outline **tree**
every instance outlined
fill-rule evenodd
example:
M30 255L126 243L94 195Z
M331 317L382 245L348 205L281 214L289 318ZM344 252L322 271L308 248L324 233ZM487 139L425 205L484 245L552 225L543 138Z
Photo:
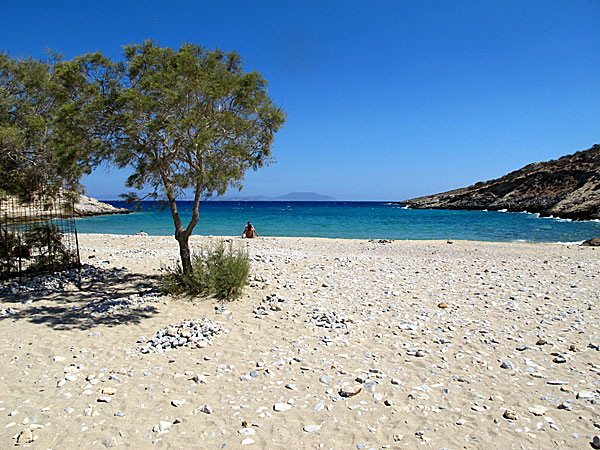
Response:
M45 62L31 58L12 58L6 53L0 53L0 170L2 174L0 181L0 191L27 201L39 196L52 197L64 193L76 195L81 191L80 180L83 173L89 172L94 164L90 158L92 154L87 151L92 145L93 130L97 128L96 122L90 121L86 127L82 121L81 107L96 97L87 94L91 86L79 73L79 65L63 60L60 55L50 53ZM79 85L73 82L79 79Z
M242 58L235 52L226 53L219 50L206 50L200 46L184 43L178 50L158 46L149 40L137 45L125 47L123 63L115 64L103 59L100 54L88 55L76 60L80 67L94 67L93 73L101 73L119 81L105 89L94 89L105 99L101 102L106 114L102 121L111 136L105 140L102 157L110 159L120 168L130 167L134 171L127 181L127 186L140 190L150 188L149 198L167 198L175 228L175 237L179 244L182 267L185 274L192 272L189 244L189 238L199 219L199 202L215 193L221 195L230 187L240 187L247 169L255 170L271 162L271 149L275 134L285 123L285 112L273 103L267 92L267 83L257 71L244 72ZM184 227L178 211L177 201L185 191L193 192L194 202L191 221ZM90 107L89 111L97 111L96 107Z

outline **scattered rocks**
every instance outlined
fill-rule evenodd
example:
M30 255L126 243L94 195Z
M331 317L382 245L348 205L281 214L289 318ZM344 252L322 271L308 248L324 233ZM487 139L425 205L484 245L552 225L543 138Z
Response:
M253 313L259 318L263 316L271 315L282 310L281 304L285 303L287 301L277 296L277 294L272 294L266 296L259 305L258 307L253 310Z
M92 301L88 305L83 308L83 310L93 316L103 316L113 314L118 311L122 310L138 308L143 306L147 309L153 310L154 308L148 304L152 303L156 303L162 300L162 296L152 293L148 294L134 294L124 297L115 299L107 298Z
M326 328L333 329L344 328L348 328L348 324L354 322L354 320L346 316L340 315L336 311L326 312L316 311L311 315L311 320L316 326Z

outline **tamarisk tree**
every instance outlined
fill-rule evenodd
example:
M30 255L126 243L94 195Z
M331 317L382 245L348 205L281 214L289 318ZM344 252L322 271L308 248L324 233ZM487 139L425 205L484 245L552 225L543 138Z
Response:
M198 222L200 202L214 194L222 195L230 187L240 188L246 171L264 166L272 161L271 150L275 134L285 123L285 112L273 103L267 92L267 83L257 71L245 72L242 59L237 53L208 50L196 45L184 44L177 50L167 47L160 47L150 40L137 45L125 46L123 63L110 63L97 55L87 55L79 59L81 67L91 64L103 65L105 74L110 73L119 78L118 93L112 88L102 93L111 99L105 102L106 114L106 128L111 130L104 156L121 168L131 167L132 173L126 185L137 190L146 190L150 198L167 198L175 227L175 237L179 244L182 267L185 274L192 272L189 238ZM186 192L192 192L194 201L191 221L183 224L176 201Z
M50 53L45 61L32 58L12 58L6 53L0 53L0 174L0 192L27 201L39 196L54 196L65 193L75 196L82 190L79 181L83 173L89 173L93 164L88 164L87 153L94 125L81 134L82 124L67 119L71 112L78 109L76 105L83 105L84 89L79 89L71 83L72 78L69 74L70 63L63 60L59 54Z

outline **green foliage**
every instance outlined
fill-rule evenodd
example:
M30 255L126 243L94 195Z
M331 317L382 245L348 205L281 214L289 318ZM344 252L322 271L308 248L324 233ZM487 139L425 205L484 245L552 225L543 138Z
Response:
M16 271L19 259L21 262L23 271L27 273L35 273L42 272L50 268L58 268L72 266L77 256L63 244L63 235L55 225L48 223L46 224L37 224L30 228L17 232L6 230L0 230L0 260L2 260L2 269L0 273L3 277Z
M239 248L235 250L231 244L227 246L222 242L212 248L204 249L192 258L192 269L191 273L185 273L179 264L175 269L169 271L162 279L161 288L165 293L173 295L189 295L193 296L204 295L213 295L219 299L230 300L238 298L247 282L250 266L247 252Z
M0 53L0 172L4 175L0 179L0 192L29 201L38 196L54 196L61 191L75 194L81 190L79 183L82 174L89 171L87 150L90 146L90 132L81 132L81 128L92 128L84 125L80 114L65 114L78 109L75 105L84 99L82 86L76 86L72 81L72 76L68 74L74 64L62 60L60 55L50 54L45 62L31 58L22 59L9 57L8 53Z
M268 95L266 79L255 70L245 72L243 60L235 51L207 50L200 46L186 43L177 50L148 41L125 47L123 61L116 63L98 52L81 56L66 62L58 55L50 55L48 62L30 59L14 59L0 52L0 174L0 191L26 199L41 190L46 195L65 190L80 192L80 177L101 162L107 162L132 171L126 186L146 193L145 198L167 199L171 210L184 273L192 271L188 241L199 219L199 202L215 194L222 194L232 187L241 189L246 170L255 170L272 162L271 150L275 135L285 123L285 113ZM184 227L175 201L187 192L193 194L194 204L191 221Z
M101 109L105 113L97 120L106 131L103 145L95 146L97 157L109 160L118 167L133 169L126 186L146 192L145 198L167 198L175 225L175 236L180 244L183 272L192 271L188 240L199 219L199 202L215 193L222 194L230 187L240 188L246 171L257 169L272 162L271 149L275 134L285 123L285 112L273 103L267 92L267 83L257 71L245 72L242 59L235 51L227 53L217 49L211 51L192 44L183 44L178 50L159 46L150 40L125 47L123 63L115 64L97 53L77 58L81 73L101 74L88 78L88 85L94 86L86 114L94 114ZM175 201L186 192L192 192L194 204L191 221L184 227ZM98 78L109 81L98 87Z

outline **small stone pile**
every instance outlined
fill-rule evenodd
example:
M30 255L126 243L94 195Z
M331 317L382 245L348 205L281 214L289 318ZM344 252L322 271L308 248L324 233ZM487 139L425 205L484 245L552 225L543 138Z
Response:
M310 320L315 323L316 326L331 329L348 328L348 323L352 323L355 321L348 317L340 315L335 311L328 312L314 311L312 315Z
M276 293L271 295L267 295L265 299L261 302L259 306L253 310L253 312L257 318L261 318L263 316L272 315L276 312L283 310L280 305L282 303L286 303L287 301L281 298L277 297Z
M118 310L129 309L133 309L146 304L146 309L153 309L153 306L147 305L149 303L156 303L160 301L161 297L153 292L148 294L133 294L129 296L115 299L106 298L92 301L84 307L84 311L88 311L91 316L112 314Z
M153 352L160 353L176 348L184 346L192 348L204 348L211 344L212 338L223 332L228 332L221 326L216 324L205 318L199 320L197 319L185 320L178 324L172 324L160 330L148 341L142 336L138 341L141 353L149 353Z

